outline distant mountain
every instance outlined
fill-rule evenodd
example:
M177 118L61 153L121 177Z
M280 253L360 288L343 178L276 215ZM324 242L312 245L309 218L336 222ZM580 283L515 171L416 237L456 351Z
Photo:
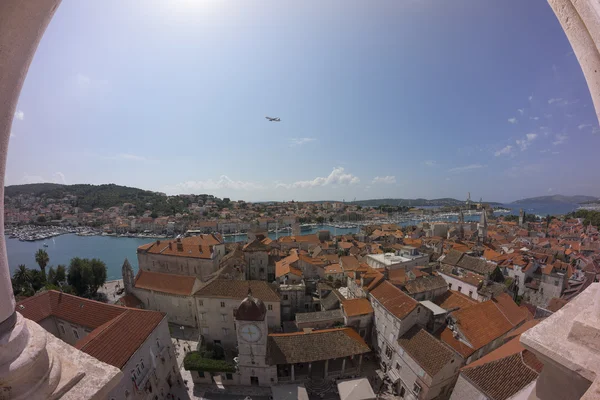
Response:
M386 199L377 199L354 201L348 203L350 204L371 207L377 207L382 205L395 206L411 206L415 207L422 206L450 206L452 207L464 205L465 201L451 198L427 199L422 198L412 199L384 198ZM499 205L502 203L490 202L483 202L494 206Z
M577 195L573 196L555 195L550 196L542 196L523 199L515 201L510 204L522 204L535 203L558 204L576 204L585 202L596 201L599 199L593 196Z

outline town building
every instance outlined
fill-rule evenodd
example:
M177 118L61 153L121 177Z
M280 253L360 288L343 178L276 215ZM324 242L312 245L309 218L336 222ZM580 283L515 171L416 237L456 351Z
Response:
M166 315L160 312L128 308L103 303L51 290L23 300L16 307L23 316L36 322L50 333L74 347L102 362L114 366L123 372L122 380L108 394L108 399L131 399L164 398L170 392L170 388L181 378L170 336Z

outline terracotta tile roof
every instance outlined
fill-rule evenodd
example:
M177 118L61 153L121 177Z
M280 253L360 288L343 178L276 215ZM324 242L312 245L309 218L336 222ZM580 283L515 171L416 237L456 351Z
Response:
M398 339L398 343L410 356L416 362L425 370L430 377L434 377L442 368L452 360L454 356L454 352L437 339L420 327L415 325Z
M148 253L175 256L208 259L213 259L213 246L223 243L216 235L199 235L180 239L168 240L160 240L138 247L138 252L142 251Z
M276 289L270 284L264 281L258 281L254 280L248 281L229 280L223 279L218 279L211 282L207 285L196 292L195 296L200 297L229 298L242 300L246 298L248 294L248 289L250 288L254 297L263 301L264 302L280 302L280 297Z
M389 271L388 274L389 281L396 285L404 285L408 280L407 273L406 275L406 271L403 267L398 269L394 269Z
M439 333L439 339L451 347L456 351L464 358L466 359L476 351L476 350L465 343L461 341L454 337L452 330L447 327Z
M456 323L457 327L466 340L470 343L473 350L477 350L505 334L526 320L525 312L521 309L513 302L514 306L509 304L513 300L508 297L508 299L503 298L498 302L494 300L490 300L464 309L459 310L451 314ZM451 343L447 343L454 347Z
M502 293L502 294L495 296L492 300L512 325L518 325L528 319L527 317L528 311L520 308L512 299L507 293Z
M75 347L101 361L121 369L146 340L160 322L165 318L165 314L158 312L144 310L128 309L122 314L93 331L81 340L76 343Z
M360 267L360 263L356 257L352 256L343 256L339 258L344 270L347 271L353 271L359 268Z
M447 310L451 310L457 308L462 309L478 304L478 302L471 298L459 292L450 290L445 293L435 298L433 301L435 304Z
M341 264L336 263L335 264L331 264L325 267L325 273L328 274L335 274L342 273L343 271L340 265Z
M196 281L196 277L192 276L180 275L155 272L147 271L140 269L136 277L134 286L137 288L156 291L164 293L179 295L189 296L193 294L194 285Z
M535 363L531 358L533 353L526 352L526 355L519 352L473 367L467 366L461 373L473 384L492 400L504 400L508 399L531 383L537 378L539 374L536 370L531 368L529 364L535 365L540 362ZM517 338L512 341L518 341ZM528 361L524 361L526 357Z
M88 328L94 329L123 313L125 309L121 307L98 302L83 298L51 290L26 299L18 303L16 310L20 312L23 316L36 322L39 322L48 317L51 316Z
M288 256L275 263L275 274L277 278L291 272L292 273L299 276L302 276L302 272L296 268L295 269L295 265L299 259L297 252L293 252ZM298 275L297 272L301 272Z
M143 303L134 295L130 293L129 293L117 300L116 304L127 307L134 308L139 308Z
M423 276L409 281L404 285L404 289L410 294L412 295L444 288L447 288L448 285L443 277L438 275L432 276Z
M384 281L369 293L374 298L387 310L393 315L400 319L404 318L417 307L418 302L387 281Z
M308 362L353 356L370 352L371 350L361 337L351 328L339 328L314 331L308 333L300 332L285 334L272 334L268 336L267 349L267 361L270 365L300 363Z
M254 239L246 244L242 247L242 251L247 252L260 252L258 251L266 252L270 250L270 249L266 244L261 241L257 239Z
M139 348L160 322L164 319L166 314L155 311L133 309L99 302L55 291L47 291L18 303L16 309L25 317L34 321L39 322L48 317L53 317L91 329L90 333L76 343L75 347L103 362L107 363L121 369L129 359Z
M559 310L565 305L568 303L568 300L563 299L559 298L551 298L549 302L546 308L546 309L550 311L555 312Z
M373 309L368 299L364 298L357 298L355 299L343 300L342 303L343 310L346 316L350 317L355 316L364 315L373 313Z

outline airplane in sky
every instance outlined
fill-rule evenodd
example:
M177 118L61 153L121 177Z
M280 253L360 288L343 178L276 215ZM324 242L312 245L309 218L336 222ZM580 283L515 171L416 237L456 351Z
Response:
M266 116L265 118L270 122L280 122L280 118L278 117L272 117Z

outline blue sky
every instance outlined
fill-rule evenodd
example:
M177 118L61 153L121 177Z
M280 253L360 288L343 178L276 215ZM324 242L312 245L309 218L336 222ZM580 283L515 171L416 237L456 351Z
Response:
M7 185L45 181L65 183L113 183L172 193L206 193L246 200L294 200L441 197L465 198L469 190L474 198L503 201L548 194L600 194L600 170L594 166L600 146L600 131L586 83L566 36L545 0L425 0L296 2L195 0L148 1L118 0L89 1L63 0L42 40L25 81L11 135L7 173ZM266 122L265 115L281 117L281 123Z

